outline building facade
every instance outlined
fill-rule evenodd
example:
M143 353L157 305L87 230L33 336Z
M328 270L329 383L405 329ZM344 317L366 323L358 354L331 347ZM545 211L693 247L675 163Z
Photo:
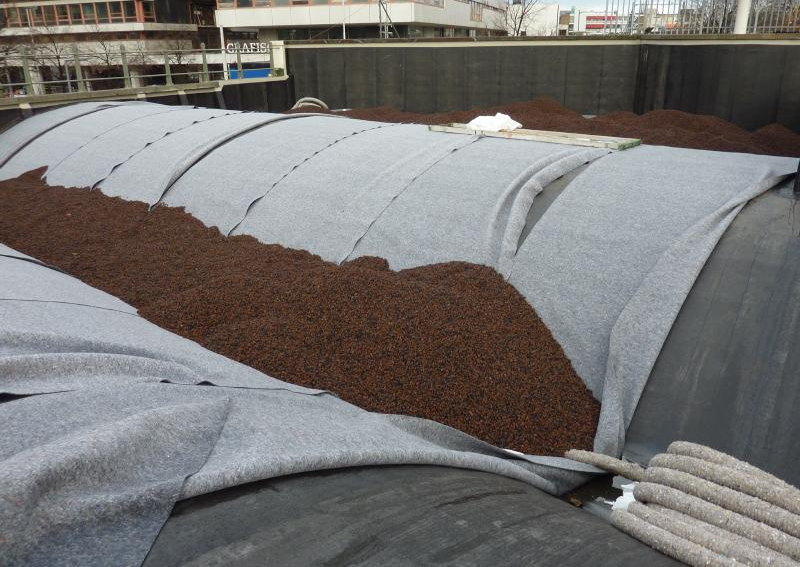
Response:
M470 37L490 35L503 35L505 31L505 11L508 5L505 0L353 0L217 0L216 23L224 29L226 41L232 38L264 42L278 40L323 39L397 37Z
M151 82L147 76L152 67L169 61L181 73L181 66L197 62L198 56L190 52L204 43L212 48L220 45L220 36L214 20L215 0L118 0L112 1L74 0L0 1L0 82L6 85L22 82L22 66L24 57L34 85L34 94L74 90L76 51L85 83L90 90L93 84L107 88L119 74L124 49L126 62L137 85Z

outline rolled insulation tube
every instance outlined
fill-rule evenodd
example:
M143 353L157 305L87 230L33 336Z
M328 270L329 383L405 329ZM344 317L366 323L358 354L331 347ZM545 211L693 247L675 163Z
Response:
M793 486L765 471L748 463L714 449L694 443L683 441L677 441L670 444L667 450L667 453L692 457L725 466L732 469L755 476L772 483L776 486L788 491L792 491L796 499L800 500L800 489Z
M646 470L644 477L645 481L672 487L753 519L783 531L795 537L800 537L800 516L755 497L731 489L678 470L656 467L651 467Z
M748 472L742 472L726 466L689 456L670 454L658 454L650 460L650 467L659 467L682 471L748 495L754 496L762 500L784 509L794 514L800 514L800 493L795 489L776 486L774 482L766 479L761 475L755 475Z
M638 502L644 502L670 509L751 540L756 543L796 560L800 560L800 540L765 524L670 487L642 481L634 489L634 496Z
M634 502L628 505L627 511L640 518L677 536L681 537L721 555L733 559L738 562L757 567L797 567L797 563L788 557L758 544L749 539L670 509L655 505L647 506L638 502Z
M327 104L323 101L319 99L312 97L302 97L293 105L292 110L297 109L304 106L315 106L322 109L328 110L329 108Z
M690 565L697 567L719 567L723 566L730 567L732 560L710 550L669 532L627 512L618 510L611 513L611 523L620 530L643 542L664 554Z
M638 481L642 480L645 471L641 466L635 463L626 462L603 454L589 451L572 449L566 452L564 457L580 462L593 465L605 470L624 477L631 480Z

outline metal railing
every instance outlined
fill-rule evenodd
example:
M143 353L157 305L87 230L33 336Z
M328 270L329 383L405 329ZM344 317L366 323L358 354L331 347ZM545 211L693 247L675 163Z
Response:
M230 52L224 49L207 49L203 43L199 49L128 50L124 44L115 46L103 45L91 51L78 51L76 44L57 44L44 47L36 45L24 45L0 54L0 97L21 97L60 93L79 92L160 85L186 85L253 76L263 77L283 74L283 70L272 68L270 53ZM9 80L13 75L17 80Z
M635 34L648 33L674 35L713 34L733 33L738 10L738 0L605 0L605 9L597 11L576 11L573 26L573 33L599 34ZM745 33L800 33L800 0L752 0Z

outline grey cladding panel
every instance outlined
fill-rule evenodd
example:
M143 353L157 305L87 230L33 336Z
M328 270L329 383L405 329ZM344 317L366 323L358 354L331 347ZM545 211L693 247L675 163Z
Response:
M597 114L604 54L603 49L595 46L576 46L570 49L566 49L565 94L564 106L582 114Z
M369 107L376 106L376 89L375 74L376 68L375 61L378 55L377 50L365 49L355 49L348 52L344 62L344 83L346 91L346 101L344 107L350 108Z
M415 48L406 50L405 57L405 98L403 109L412 112L428 113L436 111L435 93L438 71L435 65L431 64L435 56L432 48Z
M465 109L490 106L498 104L499 100L499 85L503 78L500 74L500 59L502 55L502 48L494 47L485 47L478 49L470 48L466 50L467 94L467 99Z
M437 112L460 110L466 107L466 77L465 64L466 54L464 49L454 48L443 48L432 50L435 59L435 63L440 72L436 79L434 97Z
M330 108L346 108L347 100L346 88L344 79L345 73L345 48L332 48L317 50L316 56L316 73L318 81L317 87L318 97L327 103ZM298 91L298 97L315 95L300 94Z
M404 108L405 62L405 54L407 50L400 48L384 48L376 50L376 57L375 62L376 68L372 79L375 83L376 93L376 105L400 108Z

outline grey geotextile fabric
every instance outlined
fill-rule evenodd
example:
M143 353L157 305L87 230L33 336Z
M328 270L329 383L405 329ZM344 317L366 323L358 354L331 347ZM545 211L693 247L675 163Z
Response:
M169 134L147 146L120 165L107 177L98 184L98 188L105 194L129 200L143 201L151 205L157 204L173 183L210 153L218 149L241 135L286 117L285 115L262 113L239 113L219 117L212 120L198 123ZM224 183L226 169L221 169L214 172L213 180L218 188ZM240 156L239 160L227 165L232 169L243 167L250 162Z
M76 104L45 111L28 118L2 134L2 146L0 146L0 168L4 165L7 160L38 137L50 130L75 118L106 108L123 104L138 104L123 102L108 102L102 101Z
M106 309L111 309L131 313L136 313L135 309L115 297L98 290L91 290L95 293L87 294L86 285L77 279L35 262L4 254L5 247L0 247L0 273L3 280L0 295L0 301L8 300L31 301L48 301L64 303L86 304Z
M52 185L96 187L109 196L182 207L209 226L216 226L225 234L248 234L264 242L305 249L337 263L367 254L383 257L396 269L457 260L489 265L505 274L510 269L532 200L549 182L609 151L564 145L433 132L423 125L391 124L312 114L225 113L226 111L168 107L138 102L133 109L108 109L80 117L37 138L2 171L10 176L47 164L46 181Z
M226 110L194 108L182 108L174 112L161 113L145 117L127 124L122 135L116 130L112 130L97 137L69 156L56 166L47 171L45 178L49 185L72 187L91 187L108 176L115 167L126 161L147 146L169 134L188 127L196 123L239 112Z
M526 216L536 195L550 182L579 166L607 154L607 150L487 137L481 137L474 143L462 146L424 171L405 188L380 215L359 242L348 259L363 256L378 256L388 259L391 268L397 270L450 261L463 261L492 266L502 273L507 268L516 251L519 237L525 225Z
M334 116L300 115L284 115L286 119L274 121L263 127L237 137L208 155L183 174L163 197L163 204L181 207L208 226L216 226L226 235L244 218L253 203L271 191L284 177L293 174L295 170L322 151L339 142L362 131L388 125L374 122L344 119Z
M564 492L600 469L553 457L525 457L487 444L445 426L423 419L366 412L327 393L281 382L211 352L144 321L134 314L100 306L107 296L85 285L80 303L59 302L58 279L72 295L81 293L70 276L7 254L8 265L1 273L19 272L18 279L52 277L53 300L26 301L18 285L7 286L8 278L0 276L0 296L23 296L0 301L0 393L38 394L0 404L0 534L0 554L6 564L50 565L55 564L106 565L111 557L115 565L139 565L176 500L274 476L350 466L396 464L430 464L487 471L524 481L551 493Z
M14 178L26 172L42 167L54 168L71 155L100 136L116 129L119 138L125 137L126 128L137 120L148 116L179 111L185 107L168 106L157 104L134 103L103 107L94 112L87 113L50 128L25 145L24 150L19 151L8 160L0 170L0 180ZM5 147L6 137L17 137L16 130L28 121L24 121L1 135L0 140Z
M274 186L254 204L242 222L231 234L248 234L263 242L276 243L289 247L308 250L326 260L340 263L348 257L359 240L381 214L410 183L425 171L461 148L477 140L476 136L460 136L429 131L425 125L396 124L366 130L330 146L298 167ZM307 119L297 133L301 139L311 128Z
M616 457L622 450L626 430L651 370L681 306L716 243L745 203L796 170L797 159L650 146L641 146L596 160L566 188L533 228L517 254L508 280L525 296L565 350L577 372L603 404L594 449Z

